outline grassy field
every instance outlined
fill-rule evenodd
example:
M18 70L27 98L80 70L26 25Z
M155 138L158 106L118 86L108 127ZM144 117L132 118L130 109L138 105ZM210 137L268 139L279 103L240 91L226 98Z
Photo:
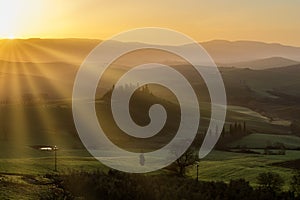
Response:
M277 143L283 143L286 148L294 149L299 148L300 148L300 137L292 135L281 135L271 134L253 133L255 134L248 135L237 141L236 141L229 145L231 147L236 147L241 146L239 147L254 148L258 148L262 149L266 147L267 146L275 145Z
M287 151L285 155L265 155L245 154L213 150L207 157L200 161L199 166L199 176L200 180L209 181L223 181L227 182L233 179L243 178L250 182L254 187L256 184L256 178L259 173L272 171L278 173L284 178L285 182L284 188L285 190L289 189L290 180L293 173L292 169L274 166L271 164L291 160L300 159L300 151ZM36 178L41 177L45 174L50 173L56 173L54 170L54 158L53 154L49 152L45 152L46 156L42 157L29 158L7 159L0 159L0 168L1 174L14 183L17 180L29 175ZM60 151L58 157L58 173L67 173L73 171L93 171L97 170L106 171L110 169L93 158L86 155L86 152L79 150L74 150L73 152L67 151L69 152ZM188 175L192 178L196 178L196 165L189 168ZM77 156L67 156L63 154L77 154ZM165 173L165 170L161 170L153 173ZM20 181L20 185L26 184Z
M61 101L45 105L5 105L0 106L0 158L22 158L40 156L40 152L31 149L30 146L37 145L57 145L58 147L66 150L82 148L82 145L79 139L73 122L72 113L70 102ZM256 112L246 108L237 106L228 106L228 109L226 121L226 128L228 132L229 123L240 122L246 121L247 126L247 130L265 133L287 134L289 131L289 126L285 125L278 125L271 122L265 117ZM209 122L205 110L209 110L209 104L202 103L201 106L204 110L203 114L204 122ZM259 142L262 138L247 138L251 143L255 142ZM201 133L205 130L200 129ZM298 141L295 140L295 146ZM201 123L201 127L208 128L203 126ZM277 138L280 140L283 138Z
M58 173L54 171L54 153L40 151L30 147L33 145L56 145L60 148L57 153L58 157L57 161L59 173L67 173L71 171L92 171L97 170L106 171L110 169L90 156L88 152L82 148L82 145L77 136L76 130L73 123L72 112L69 102L62 101L46 105L8 105L0 107L0 178L1 188L5 188L0 193L0 199L20 199L22 196L26 199L37 199L36 192L50 189L43 184L49 180L42 178L46 173ZM256 184L256 176L261 172L273 171L279 173L284 179L289 180L293 172L291 169L273 166L270 164L291 160L300 159L300 152L296 151L287 151L286 155L282 156L278 155L274 156L235 153L231 152L216 151L212 151L206 158L200 161L200 179L207 181L228 181L232 179L244 178L249 181L254 185ZM259 146L259 148L269 140L273 142L278 141L283 142L291 147L294 147L300 144L300 139L289 135L277 135L279 134L288 133L289 127L284 124L277 125L271 122L265 117L247 108L234 106L229 106L226 120L228 124L234 122L241 122L246 121L248 130L257 130L261 132L276 133L271 135L265 134L256 134L250 135L238 142L254 148ZM196 175L196 168L194 166L189 169L189 176L194 179ZM208 110L208 104L202 104L204 110ZM166 170L161 170L153 173L166 173ZM288 189L288 180L285 184L285 189Z
M239 106L230 106L230 104L227 108L227 115L226 122L238 122L245 121L247 124L247 129L252 132L259 132L271 134L273 133L278 134L286 134L290 132L290 124L288 121L282 120L271 121L270 119L248 108L243 107Z
M270 164L291 160L300 159L300 151L287 151L285 155L267 155L245 154L228 152L218 151L213 151L205 158L199 164L199 177L201 180L212 181L229 181L235 179L243 178L250 182L254 187L257 183L256 178L259 173L266 172L275 172L279 174L284 178L285 182L284 188L285 190L289 189L290 181L294 171L291 169L273 166ZM196 177L196 166L190 167L190 176L194 178Z

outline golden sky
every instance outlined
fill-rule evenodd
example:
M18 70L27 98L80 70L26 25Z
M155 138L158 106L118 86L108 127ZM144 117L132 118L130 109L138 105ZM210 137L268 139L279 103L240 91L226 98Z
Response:
M252 40L268 42L273 42L291 45L300 46L300 1L294 0L253 0L249 1L243 0L153 0L72 0L0 0L0 38L31 38L35 37L44 38L92 38L105 39L122 31L135 28L152 26L170 28L179 31L188 35L199 41L206 41L215 39L236 40Z

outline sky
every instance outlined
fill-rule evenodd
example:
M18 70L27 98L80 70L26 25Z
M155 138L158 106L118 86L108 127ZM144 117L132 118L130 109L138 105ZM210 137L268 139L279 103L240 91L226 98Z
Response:
M148 27L161 27L173 29L188 35L198 41L206 41L220 39L233 41L238 40L250 40L284 44L296 46L300 46L300 1L294 0L253 0L249 1L243 0L154 0L149 1L145 0L75 0L71 1L67 0L0 0L0 38L86 38L107 39L120 32L135 28Z

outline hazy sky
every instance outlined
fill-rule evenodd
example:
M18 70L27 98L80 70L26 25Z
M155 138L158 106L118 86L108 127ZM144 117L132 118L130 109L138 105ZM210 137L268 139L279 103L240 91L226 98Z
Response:
M94 38L105 39L119 32L134 28L149 26L154 26L170 28L184 33L199 41L205 41L215 39L238 40L253 40L286 44L300 46L300 1L296 0L253 0L249 1L243 0L155 0L148 1L144 0L56 0L0 0L0 38L30 38L34 37L49 38Z

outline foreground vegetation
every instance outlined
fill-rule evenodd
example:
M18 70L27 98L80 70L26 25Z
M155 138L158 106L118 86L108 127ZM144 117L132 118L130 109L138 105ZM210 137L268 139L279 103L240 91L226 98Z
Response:
M55 199L125 199L181 199L201 199L205 200L218 199L232 200L236 199L257 200L282 199L300 199L298 191L295 187L291 191L282 191L280 187L280 180L275 178L280 177L276 174L268 173L257 176L270 177L261 182L260 187L252 187L248 182L243 179L231 180L228 184L221 181L216 182L196 181L195 179L179 177L172 175L161 174L157 175L145 175L121 173L110 169L107 173L100 171L87 172L81 171L74 171L67 174L47 174L43 176L15 176L8 178L2 175L0 179L0 187L6 190L0 190L0 199L42 199L46 200ZM299 182L299 176L295 176L297 179ZM29 192L31 189L32 193Z
M126 174L112 171L90 156L81 143L78 137L73 122L70 102L64 101L51 101L35 103L29 102L22 104L4 104L0 106L0 189L0 199L72 199L76 198L97 199L215 199L295 199L297 195L290 191L290 180L292 180L294 171L288 167L281 167L280 163L285 163L289 161L300 160L299 137L289 134L290 125L281 120L272 120L244 107L229 106L225 126L223 133L215 150L199 163L199 182L196 182L196 165L189 165L186 170L183 170L186 177L179 177L168 168L145 175ZM137 98L137 103L146 102L145 112L141 112L141 108L132 111L141 124L147 122L143 113L147 113L147 106L153 104L151 100L166 104L166 107L174 118L170 118L171 123L167 126L168 130L177 130L173 123L176 119L174 104L156 97L148 93L142 100ZM263 183L257 182L257 175L270 172L278 175L268 177L280 177L284 180L276 190L262 187ZM199 149L205 132L205 126L210 116L209 111L209 104L201 103L202 110L201 115L203 119L195 144ZM284 146L285 155L263 155L263 149L267 145L272 146L280 141ZM42 152L32 146L54 145L58 146L58 171L54 172L54 152ZM110 114L104 110L108 105L103 99L96 102L96 108L103 113ZM247 152L238 151L240 147L245 148ZM109 129L114 126L106 121ZM121 144L128 144L125 137ZM270 134L255 134L257 132ZM120 159L120 165L124 164Z

